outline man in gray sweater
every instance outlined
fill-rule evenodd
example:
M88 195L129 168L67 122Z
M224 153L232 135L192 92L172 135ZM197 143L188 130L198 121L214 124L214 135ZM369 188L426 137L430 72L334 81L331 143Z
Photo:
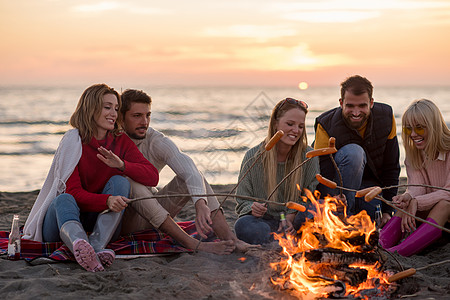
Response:
M132 193L130 197L134 198L147 197L147 199L131 203L124 213L122 227L123 234L151 228L155 228L169 235L186 248L218 254L229 254L235 250L246 251L250 245L238 239L227 224L224 213L220 210L216 213L220 206L217 198L213 196L205 197L190 197L152 198L153 195L181 194L200 195L214 193L211 187L197 168L191 158L181 151L172 140L149 126L151 111L151 97L141 90L127 89L122 94L122 103L121 112L123 119L123 126L126 133L135 143L144 156L160 171L167 165L173 170L176 175L165 187L158 191L154 188L144 186L130 179ZM189 200L193 201L196 211L195 224L198 232L202 238L206 238L208 233L213 231L221 242L199 242L181 229L173 219L181 210Z

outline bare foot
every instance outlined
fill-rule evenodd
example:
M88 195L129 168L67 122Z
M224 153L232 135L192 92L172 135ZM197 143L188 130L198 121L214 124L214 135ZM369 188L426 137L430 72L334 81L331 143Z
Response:
M230 240L224 240L226 241L212 242L201 242L198 248L199 251L202 251L215 254L222 255L226 255L230 254L234 251L235 247L234 241Z
M237 239L235 242L236 249L234 249L238 252L246 252L249 250L254 249L261 248L261 245L255 245L249 244L241 240Z

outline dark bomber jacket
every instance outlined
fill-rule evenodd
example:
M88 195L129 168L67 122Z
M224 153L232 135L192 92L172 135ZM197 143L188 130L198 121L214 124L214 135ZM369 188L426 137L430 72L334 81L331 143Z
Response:
M317 133L317 125L320 124L330 137L336 137L336 147L338 150L345 145L352 143L360 145L365 151L367 159L367 163L365 167L363 178L373 180L379 183L381 187L389 186L398 184L400 170L399 159L399 149L397 137L388 138L392 130L392 123L393 113L392 109L389 105L375 102L370 114L364 137L359 134L358 130L349 127L342 116L342 111L341 107L337 107L322 114L316 118L315 127ZM321 174L327 178L333 178L335 172L334 167L328 156L320 156L320 166ZM397 193L397 188L383 190L383 197L390 201ZM382 211L390 213L394 210L383 202Z

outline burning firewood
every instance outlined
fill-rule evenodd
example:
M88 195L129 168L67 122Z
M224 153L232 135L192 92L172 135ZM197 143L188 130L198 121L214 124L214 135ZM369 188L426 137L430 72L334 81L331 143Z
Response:
M304 295L311 293L317 297L343 297L347 295L358 297L363 294L373 296L384 296L389 287L387 280L388 275L383 271L381 263L384 259L379 252L375 251L378 241L378 233L376 226L365 211L349 217L337 213L338 202L335 198L327 197L321 201L315 200L313 193L306 193L308 198L316 209L310 212L314 215L314 219L307 220L298 231L299 235L294 238L290 237L276 236L283 250L280 254L285 258L270 264L275 273L271 278L271 282L277 287L283 289L292 289ZM339 296L335 292L344 290L343 294ZM329 294L330 288L336 294Z
M311 265L311 269L316 273L331 278L336 278L336 279L352 286L357 286L367 280L368 270L356 267L350 267L346 265L333 266L333 265L322 263L318 263L320 264L315 264Z
M317 282L322 282L322 286L320 288L320 293L327 295L331 298L341 298L345 296L346 290L346 284L342 281L338 280L322 275L309 276L309 280ZM271 278L271 282L273 283L275 288L281 290L296 290L294 283L290 281L285 279L283 275L277 274ZM282 284L279 283L282 282Z
M373 252L346 252L338 249L330 248L324 248L322 249L315 249L307 251L303 253L298 253L293 255L294 259L304 255L307 260L317 263L327 263L333 265L348 265L356 263L364 265L372 265L379 261L379 258L377 254Z
M378 245L379 235L378 231L373 231L370 235L367 243L365 235L353 229L353 232L348 235L351 237L346 238L342 238L342 241L352 246L357 247L355 250L362 252L372 251ZM327 240L326 236L318 232L314 232L313 234L319 242L319 244L325 247L331 242Z

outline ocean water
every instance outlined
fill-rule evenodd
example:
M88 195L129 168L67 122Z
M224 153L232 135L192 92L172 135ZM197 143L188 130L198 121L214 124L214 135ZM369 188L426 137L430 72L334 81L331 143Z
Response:
M314 119L321 113L338 105L339 87L311 87L305 90L281 87L175 87L133 86L142 89L151 95L153 100L151 126L172 138L177 145L195 161L199 169L212 184L225 184L236 183L240 165L246 150L264 139L271 110L278 101L286 97L292 97L306 101L310 109L306 119L308 141L310 145L314 138ZM85 86L57 87L13 86L0 86L0 191L16 192L40 189L45 179L55 151L63 134L70 128L68 121ZM450 123L450 86L448 87L375 87L374 94L375 101L388 103L393 107L397 123L397 131L400 144L402 172L401 177L406 175L403 164L404 156L400 133L401 115L409 103L414 99L425 98L433 100L440 108L447 123ZM161 174L160 186L166 184L174 174L166 167Z

